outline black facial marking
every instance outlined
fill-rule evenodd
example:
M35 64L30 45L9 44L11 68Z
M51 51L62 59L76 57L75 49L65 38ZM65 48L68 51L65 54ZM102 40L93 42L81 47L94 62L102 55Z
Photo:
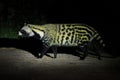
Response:
M29 37L29 33L28 33L24 30L20 30L21 34L22 32L23 37Z

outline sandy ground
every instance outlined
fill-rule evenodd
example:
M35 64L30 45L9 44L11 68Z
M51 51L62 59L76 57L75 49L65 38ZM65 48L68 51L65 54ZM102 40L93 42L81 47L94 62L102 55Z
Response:
M112 58L102 58L102 60L97 60L99 59L90 56L88 57L84 60L79 60L79 57L68 54L58 54L58 58L56 59L55 59L45 56L41 59L39 59L34 56L30 53L26 51L20 49L12 48L0 48L0 80L89 80L120 80L120 58L110 59ZM52 55L54 54L49 54Z

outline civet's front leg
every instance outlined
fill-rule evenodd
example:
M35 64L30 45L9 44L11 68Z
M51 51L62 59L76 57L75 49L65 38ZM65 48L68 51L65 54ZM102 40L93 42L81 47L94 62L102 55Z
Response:
M49 46L44 45L41 53L38 54L39 58L42 58L46 53L47 55L47 52L49 48Z
M57 46L52 46L52 50L54 54L54 58L57 58Z

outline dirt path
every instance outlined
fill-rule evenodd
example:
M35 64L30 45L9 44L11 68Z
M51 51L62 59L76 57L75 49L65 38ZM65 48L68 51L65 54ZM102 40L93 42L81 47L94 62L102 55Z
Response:
M88 57L84 60L79 60L79 57L67 54L58 54L58 58L57 59L53 59L49 57L45 56L41 59L38 59L35 57L30 53L26 51L14 48L0 48L0 80L89 80L109 80L120 80L120 58L111 59L109 58L102 58L102 60L98 60L98 59L92 57ZM52 55L54 54L49 54Z

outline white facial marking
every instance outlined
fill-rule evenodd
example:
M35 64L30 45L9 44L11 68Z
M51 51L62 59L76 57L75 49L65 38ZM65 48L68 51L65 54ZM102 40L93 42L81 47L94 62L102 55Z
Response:
M29 35L31 37L35 35L33 32L30 32Z
M44 32L37 29L31 29L34 31L41 37L39 38L43 38L44 36Z
M42 39L44 35L44 32L40 31L36 32L39 34Z
M22 36L22 33L20 32L17 34L20 36Z

